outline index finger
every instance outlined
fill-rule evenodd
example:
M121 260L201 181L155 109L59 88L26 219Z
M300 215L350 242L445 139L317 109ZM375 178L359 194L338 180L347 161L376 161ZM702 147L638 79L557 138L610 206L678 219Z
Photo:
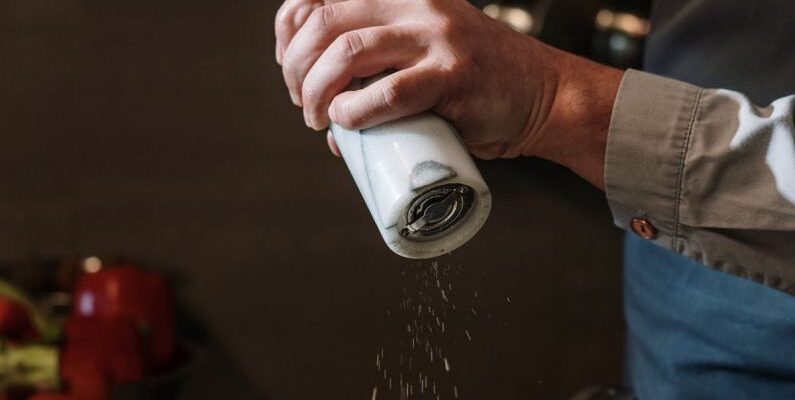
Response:
M277 61L281 66L283 58L285 52L296 33L306 22L309 17L314 10L328 4L340 2L345 0L286 0L282 5L276 14L274 26L276 41L276 57Z

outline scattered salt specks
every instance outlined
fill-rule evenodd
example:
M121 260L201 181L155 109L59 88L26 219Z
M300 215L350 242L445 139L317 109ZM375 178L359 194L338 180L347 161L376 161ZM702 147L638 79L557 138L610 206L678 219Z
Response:
M508 304L511 304L511 300L510 298L506 296L507 297L505 297Z
M460 397L455 374L452 370L450 361L451 351L459 351L455 346L461 346L472 342L472 328L487 315L489 319L496 319L484 306L482 293L471 287L465 289L457 284L455 278L463 270L462 266L440 266L435 260L430 266L418 263L401 271L403 298L395 305L386 309L386 316L399 327L406 326L400 338L385 349L381 348L376 355L377 380L383 379L383 383L378 383L373 387L372 400L377 400L378 390L384 400L456 399ZM460 330L464 331L466 341L459 340ZM510 305L510 299L505 296L506 302Z

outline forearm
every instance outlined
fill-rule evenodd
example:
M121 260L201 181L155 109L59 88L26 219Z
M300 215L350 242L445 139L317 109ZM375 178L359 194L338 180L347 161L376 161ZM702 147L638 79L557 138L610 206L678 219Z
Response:
M608 130L617 92L623 76L623 71L598 64L564 52L554 49L553 58L557 81L554 99L546 117L537 128L537 132L530 136L535 138L534 143L529 143L523 155L541 157L565 166L588 181L601 190L605 189L604 170Z

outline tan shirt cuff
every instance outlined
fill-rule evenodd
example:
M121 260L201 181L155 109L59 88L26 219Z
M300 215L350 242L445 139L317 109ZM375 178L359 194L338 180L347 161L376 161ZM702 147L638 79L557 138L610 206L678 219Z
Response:
M743 94L723 89L703 89L686 83L631 70L625 74L618 93L608 134L605 167L606 195L617 226L629 229L649 240L707 266L795 294L795 153L792 140L795 136L795 96L780 98L767 107L757 107Z
M657 230L654 240L657 244L673 250L676 246L680 192L685 157L696 111L702 91L700 87L634 70L627 70L619 89L610 124L606 154L605 177L607 198L617 226L629 230L632 218L641 218L649 221Z

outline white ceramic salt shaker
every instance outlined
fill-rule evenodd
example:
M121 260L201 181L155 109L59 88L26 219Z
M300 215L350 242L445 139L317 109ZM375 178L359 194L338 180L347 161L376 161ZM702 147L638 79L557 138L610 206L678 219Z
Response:
M385 242L392 251L405 258L422 259L443 255L461 246L471 239L485 223L491 209L491 197L489 189L453 125L430 111L359 131L349 131L333 123L330 128L341 153Z

